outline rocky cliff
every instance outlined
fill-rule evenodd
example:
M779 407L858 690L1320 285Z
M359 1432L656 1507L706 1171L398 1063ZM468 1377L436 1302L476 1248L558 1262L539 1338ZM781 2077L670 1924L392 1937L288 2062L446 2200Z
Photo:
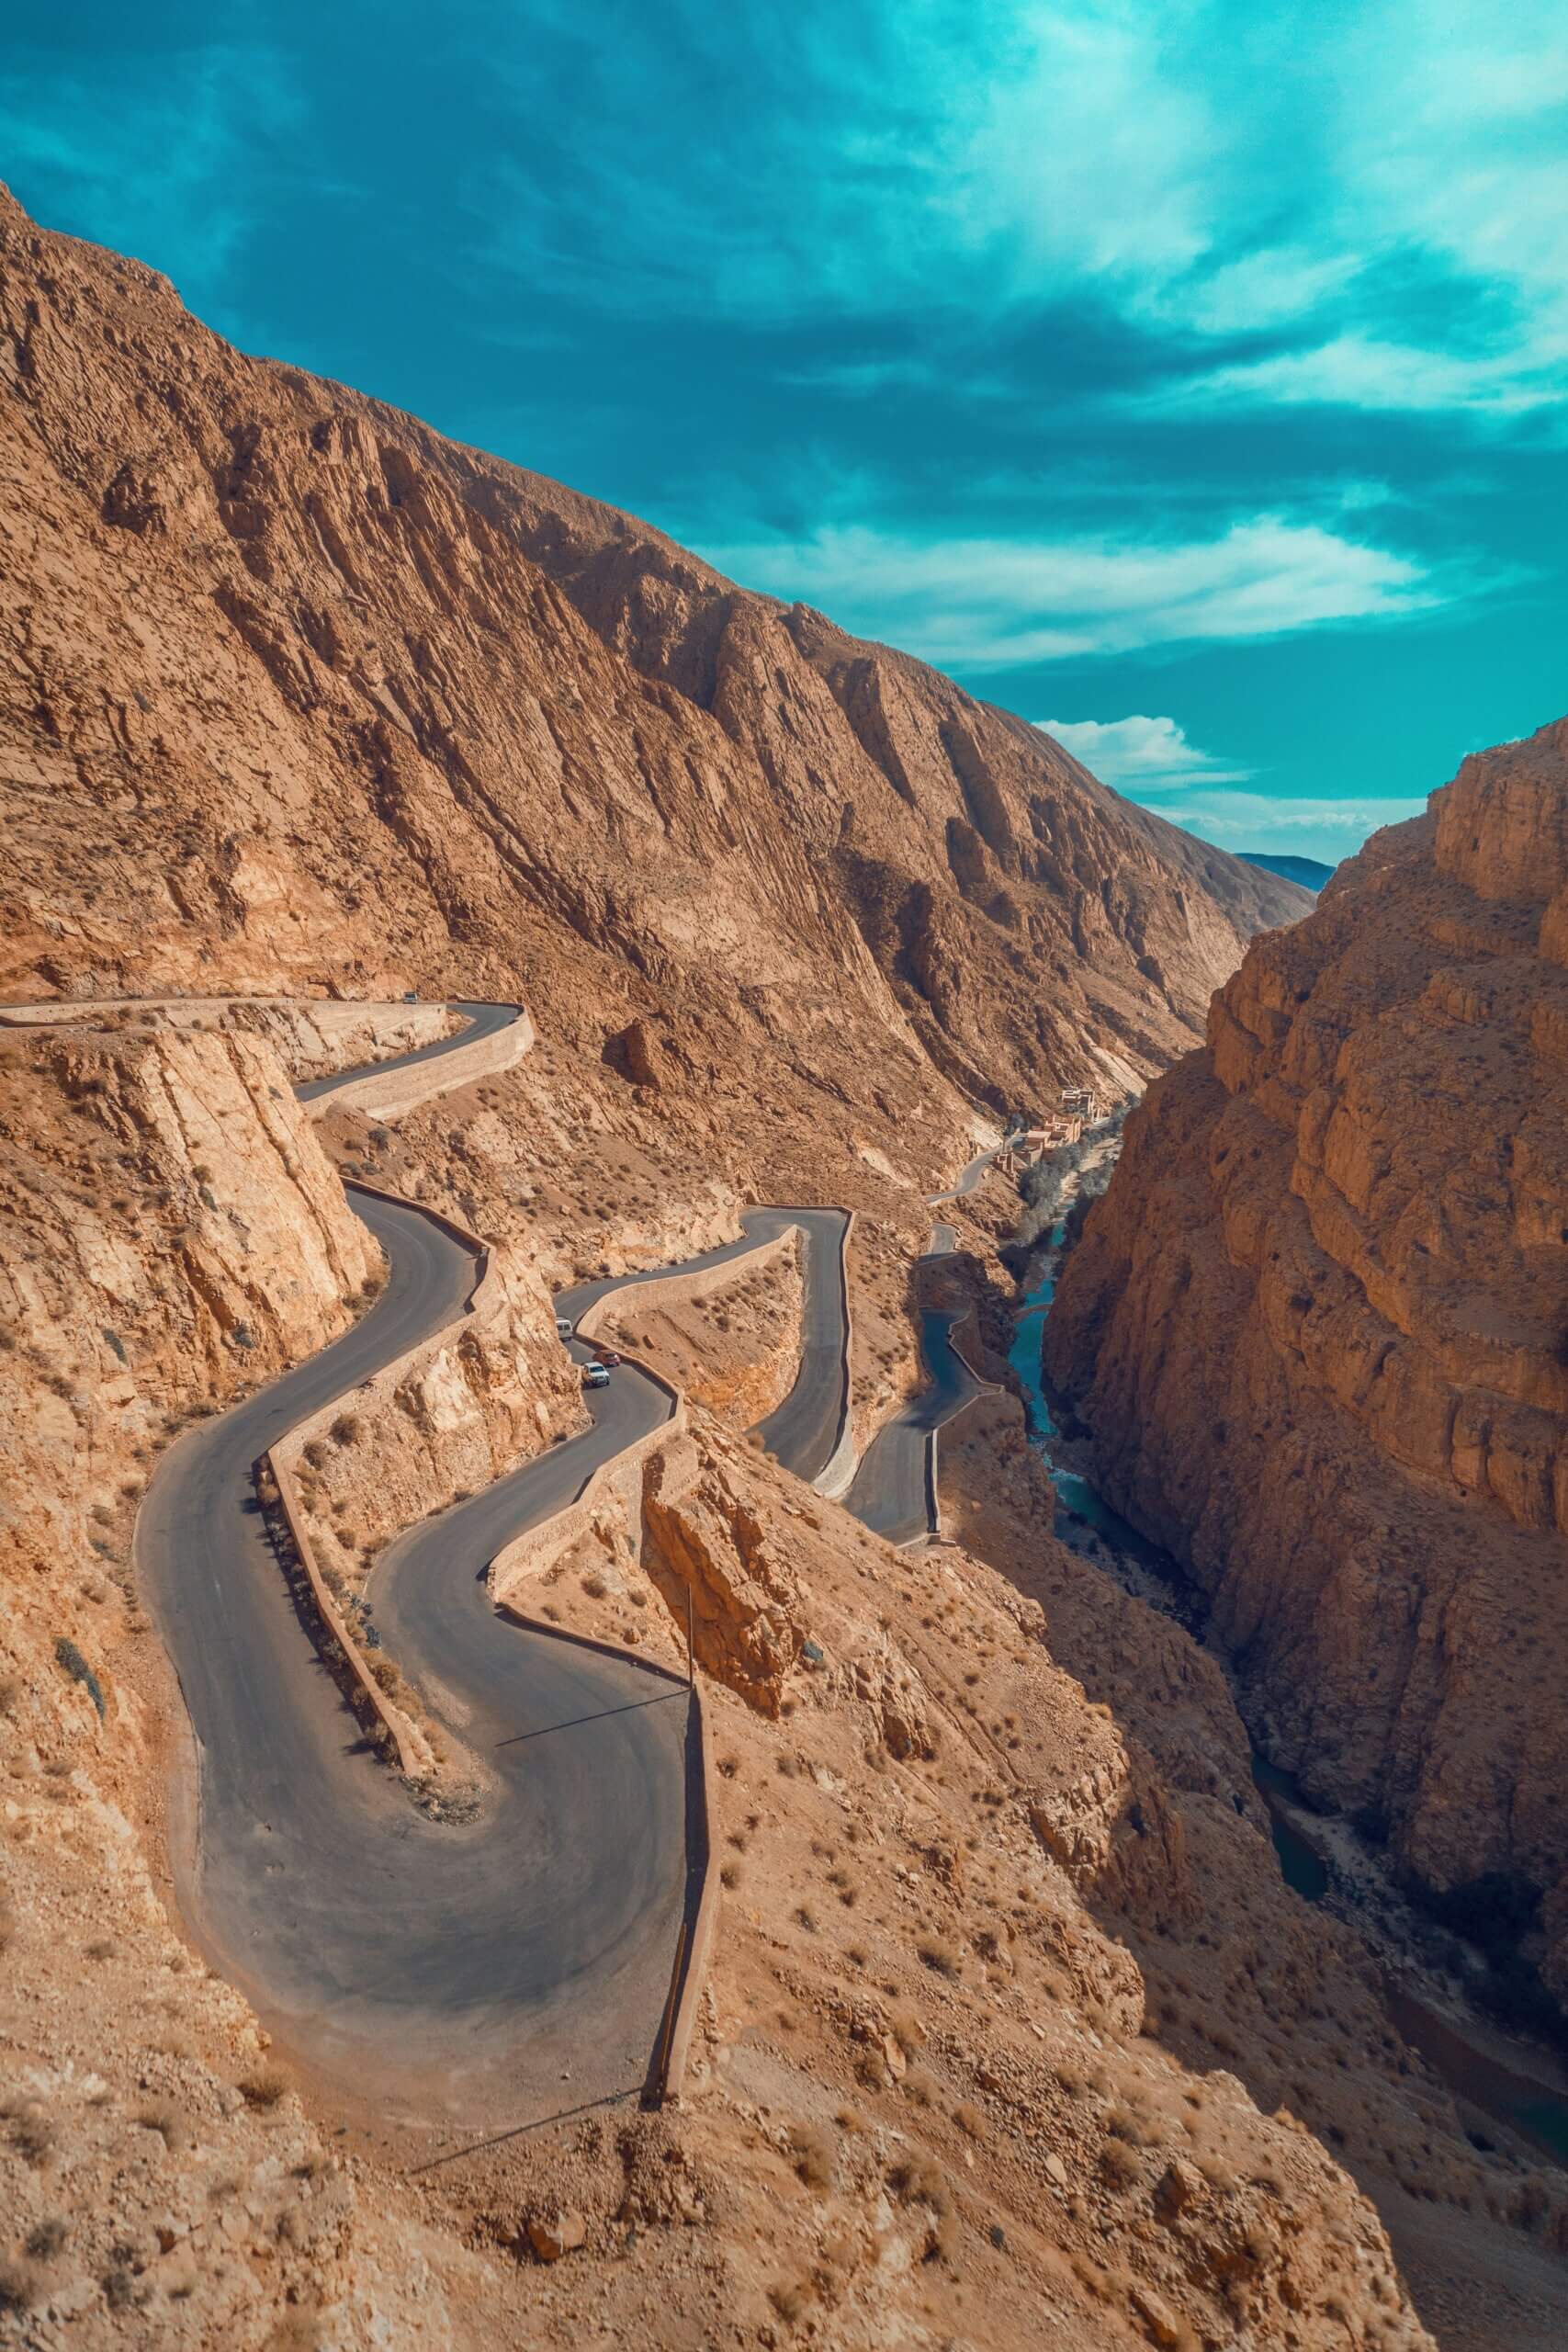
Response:
M1046 1335L1046 1372L1091 1428L1098 1476L1121 1510L1186 1560L1213 1598L1214 1631L1234 1656L1247 1708L1269 1751L1326 1804L1356 1811L1449 1915L1540 1973L1559 2001L1568 1995L1568 1795L1560 1763L1568 1627L1557 1600L1568 1560L1568 720L1468 761L1422 819L1375 835L1302 925L1257 944L1211 1011L1207 1045L1156 1084L1129 1123L1122 1162L1066 1268Z
M1193 1039L1208 996L1258 927L1302 912L1305 897L1120 801L1032 727L973 700L922 664L845 637L815 612L744 593L644 525L441 437L342 387L239 354L187 316L169 285L140 265L37 229L0 190L0 462L5 471L0 706L13 801L1 985L7 995L170 990L505 993L525 980L543 1031L623 1067L679 1056L722 1101L741 1068L890 1116L900 1094L1031 1096L1089 1064L1112 1081L1151 1072Z

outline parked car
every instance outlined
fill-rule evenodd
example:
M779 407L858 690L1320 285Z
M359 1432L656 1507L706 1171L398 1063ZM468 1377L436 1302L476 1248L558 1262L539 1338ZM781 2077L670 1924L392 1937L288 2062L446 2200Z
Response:
M602 1351L597 1360L604 1367L612 1369L621 1365L623 1359L619 1352L607 1349Z
M582 1385L585 1389L597 1389L610 1385L610 1373L604 1363L593 1360L582 1368Z
M555 1327L558 1338L564 1341L570 1340L573 1335L573 1325L570 1319L557 1315L555 1321Z

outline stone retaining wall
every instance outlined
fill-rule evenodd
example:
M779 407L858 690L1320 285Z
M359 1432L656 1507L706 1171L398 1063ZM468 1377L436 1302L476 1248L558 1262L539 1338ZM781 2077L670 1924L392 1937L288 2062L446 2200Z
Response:
M633 1297L657 1310L702 1300L767 1266L786 1250L799 1227L791 1227L719 1264L687 1273L677 1272L624 1282L597 1297L579 1317L574 1334L587 1341L600 1335L613 1307L626 1306Z
M516 1018L505 1027L398 1069L384 1072L373 1071L310 1101L305 1108L317 1118L335 1110L349 1110L377 1121L394 1121L431 1099L514 1066L532 1049L537 1035L526 1009L519 1007Z
M263 1457L276 1483L281 1512L322 1621L341 1646L354 1681L395 1743L400 1770L411 1780L426 1779L434 1769L434 1757L423 1734L383 1692L372 1674L364 1653L322 1577L307 1532L304 1514L289 1467L278 1459L278 1447Z
M475 1317L496 1310L504 1299L487 1243L449 1216L373 1184L351 1183L344 1191L365 1193L418 1212L450 1234L476 1256L477 1282L457 1319L378 1371L368 1382L339 1396L295 1425L273 1444L265 1458L277 1487L284 1515L321 1614L344 1650L353 1678L396 1742L400 1768L410 1778L424 1778L434 1767L434 1757L424 1735L381 1692L361 1647L321 1573L307 1531L305 1515L295 1480L305 1446L328 1430L342 1411L346 1393L379 1399L389 1396L409 1375L451 1343L453 1334Z

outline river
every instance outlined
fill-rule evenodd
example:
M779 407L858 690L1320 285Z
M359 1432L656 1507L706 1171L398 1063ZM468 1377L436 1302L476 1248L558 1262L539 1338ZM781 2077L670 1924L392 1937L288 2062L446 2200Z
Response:
M1360 1913L1374 1888L1384 1896L1378 1932L1369 1938L1383 1960L1383 1994L1390 2021L1450 2086L1475 2140L1474 2110L1501 2123L1558 2165L1568 2170L1568 2074L1545 2049L1505 2034L1468 2009L1451 1981L1419 1990L1406 1953L1390 1954L1387 1919L1412 1917L1375 1858L1343 1821L1314 1817L1290 1776L1254 1748L1253 1778L1269 1813L1276 1855L1287 1884L1309 1902L1325 1904L1366 1934L1369 1922ZM1202 1639L1207 1612L1203 1596L1176 1559L1145 1537L1109 1505L1089 1480L1059 1458L1063 1443L1042 1384L1042 1325L1052 1306L1065 1237L1064 1219L1034 1256L1018 1305L1009 1361L1026 1392L1032 1442L1043 1459L1058 1500L1058 1534L1132 1591Z

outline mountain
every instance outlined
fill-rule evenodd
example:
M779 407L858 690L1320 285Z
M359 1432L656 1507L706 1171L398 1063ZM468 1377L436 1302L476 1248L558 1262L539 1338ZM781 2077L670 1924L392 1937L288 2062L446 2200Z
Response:
M1118 798L1046 737L908 657L845 636L817 612L747 593L649 527L336 385L239 353L190 318L165 280L139 264L37 228L8 197L0 206L0 359L8 390L1 428L12 515L0 673L12 806L2 987L6 996L144 989L529 994L543 1031L596 1057L637 1017L661 1023L720 1091L757 1069L879 1118L877 1086L1002 1103L1039 1097L1087 1068L1118 1089L1148 1076L1195 1038L1208 998L1256 931L1303 913L1303 895Z
M1320 891L1335 871L1336 867L1313 859L1272 853L1244 853L1237 854L1241 861L1291 881L1314 893Z
M1375 834L1305 922L1258 943L1212 1007L1207 1045L1157 1083L1128 1124L1125 1156L1066 1267L1045 1340L1048 1374L1092 1430L1096 1472L1115 1506L1189 1564L1212 1598L1215 1636L1231 1647L1252 1725L1315 1800L1359 1817L1444 1914L1492 1947L1506 1975L1568 2001L1568 1811L1560 1735L1568 1692L1568 1623L1557 1603L1568 1561L1568 719L1525 741L1470 758L1421 819Z

